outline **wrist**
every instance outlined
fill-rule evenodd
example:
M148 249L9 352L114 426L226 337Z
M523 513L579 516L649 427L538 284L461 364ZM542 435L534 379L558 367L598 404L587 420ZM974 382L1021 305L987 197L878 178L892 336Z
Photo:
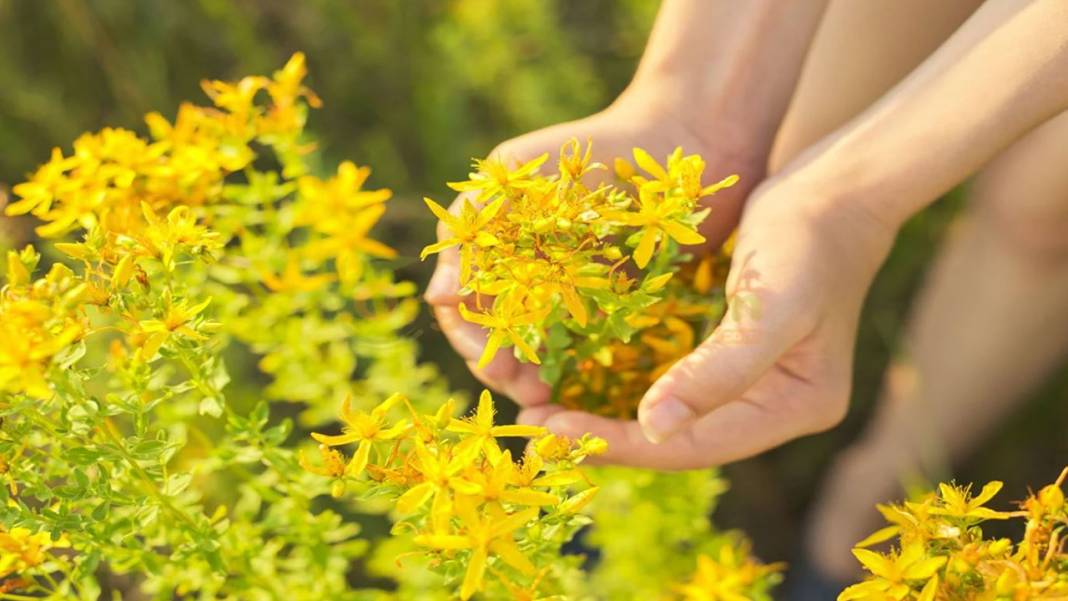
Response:
M805 228L823 247L831 249L843 267L850 266L850 270L866 279L872 277L885 260L891 250L899 228L896 222L871 209L861 193L834 180L828 186L808 173L790 171L779 173L764 181L751 196L747 206L747 213L759 214L761 220L771 220L786 227Z
M766 0L741 3L704 0L672 0L662 5L645 53L631 84L619 99L624 103L633 98L641 98L677 115L714 144L726 144L745 149L754 156L767 156L796 84L803 58L823 12L825 0L790 3Z
M712 154L752 177L763 176L774 135L774 127L761 120L754 111L734 110L729 106L729 96L712 86L681 74L664 72L660 73L647 73L634 79L604 112L606 116L618 123L649 123L659 130L669 133L674 129L681 143L686 140L698 146L684 150Z
M819 202L828 210L852 209L865 214L871 220L896 235L905 222L941 193L926 183L922 169L903 169L897 161L887 159L878 150L878 139L865 141L859 136L842 136L823 141L803 154L782 172L778 176L792 181L795 185L818 192Z

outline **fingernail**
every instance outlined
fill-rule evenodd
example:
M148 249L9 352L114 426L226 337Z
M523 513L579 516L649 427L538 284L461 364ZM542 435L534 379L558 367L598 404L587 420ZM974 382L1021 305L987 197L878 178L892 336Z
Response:
M668 397L656 403L650 408L639 416L639 423L643 433L650 442L658 444L668 438L694 419L696 415L686 404L674 397Z
M455 266L447 263L445 264L439 263L427 287L424 297L431 304L444 302L454 295L458 292L459 281L458 272Z

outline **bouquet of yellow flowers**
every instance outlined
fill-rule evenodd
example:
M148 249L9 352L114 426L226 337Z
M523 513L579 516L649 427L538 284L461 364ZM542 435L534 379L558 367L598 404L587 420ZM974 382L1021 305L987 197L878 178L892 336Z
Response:
M705 162L676 148L663 166L641 148L634 149L634 158L643 175L621 157L614 164L621 185L588 186L585 182L606 166L591 162L591 143L584 150L576 139L561 148L556 175L540 175L539 168L549 158L546 154L511 170L498 159L477 160L469 180L451 184L452 189L472 195L464 199L456 216L428 198L425 202L450 232L449 237L425 248L422 257L456 246L459 250L461 292L474 296L473 308L460 304L461 316L488 329L488 342L479 363L483 367L503 347L514 347L519 359L541 365L540 376L553 387L556 402L608 415L632 416L641 395L671 364L693 350L702 333L723 315L722 272L729 254L705 252L699 262L687 251L706 242L696 228L709 212L698 205L701 199L738 182L733 175L707 187L701 185Z

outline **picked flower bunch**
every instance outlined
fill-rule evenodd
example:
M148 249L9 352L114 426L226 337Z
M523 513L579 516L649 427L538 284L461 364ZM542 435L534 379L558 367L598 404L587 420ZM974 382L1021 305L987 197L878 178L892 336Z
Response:
M709 211L700 201L739 181L735 174L703 187L704 159L676 148L663 165L639 147L632 152L638 169L624 158L614 161L618 184L588 185L592 173L607 168L591 161L592 145L573 140L562 147L555 175L541 175L539 169L549 159L547 154L512 169L496 157L477 161L469 180L448 185L469 195L454 215L429 198L424 202L450 232L449 237L424 248L423 257L458 246L462 292L474 298L458 308L465 319L483 326L490 334L479 364L485 366L501 348L513 347L518 359L539 365L542 378L553 387L556 402L608 415L631 416L642 394L670 365L693 350L703 333L723 315L722 277L730 249L713 254L698 248L707 241L697 230Z

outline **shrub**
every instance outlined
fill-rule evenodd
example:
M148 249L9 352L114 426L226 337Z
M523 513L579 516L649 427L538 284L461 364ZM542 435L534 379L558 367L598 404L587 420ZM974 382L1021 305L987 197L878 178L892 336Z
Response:
M566 440L533 428L494 424L493 400L486 392L471 416L455 417L463 405L432 366L419 362L417 342L405 334L419 310L415 286L393 275L394 250L370 235L391 196L388 190L365 188L370 170L345 161L323 179L305 121L320 99L304 85L304 60L298 53L273 76L203 84L213 106L181 105L173 122L157 114L147 115L148 137L111 127L79 138L69 154L59 150L15 191L6 213L36 216L43 244L7 255L6 281L0 299L0 598L93 599L126 595L165 599L366 599L503 598L630 598L634 589L691 596L711 574L738 573L724 599L750 589L758 599L775 576L750 561L742 537L713 530L707 516L723 485L711 471L669 476L629 470L603 471L604 483L580 470L579 463L604 447L598 439ZM667 240L642 283L600 273L630 303L623 312L638 321L603 327L645 332L653 325L639 319L674 287L682 257ZM636 561L627 550L643 547L655 561L627 588L614 581ZM588 356L531 338L558 359L560 377ZM599 559L562 549L582 527L601 550ZM671 222L690 231L700 216L688 204ZM592 310L585 324L555 307L565 326L602 327ZM535 438L525 453L497 441L518 436ZM611 301L595 287L579 296L581 305ZM341 434L326 434L330 417L340 404ZM700 159L677 156L675 160L692 174ZM620 216L641 213L616 196ZM686 277L696 285L709 275L707 266ZM627 522L627 515L645 515L641 524Z
M859 543L853 553L870 575L867 579L848 588L838 597L839 601L892 599L925 601L944 600L990 601L1051 600L1068 598L1068 559L1064 537L1068 523L1068 508L1062 486L1068 475L1067 467L1058 480L1028 497L1016 511L1000 511L985 507L1002 488L1002 482L989 482L974 496L970 487L944 483L936 491L898 505L880 505L878 509L890 524ZM981 527L986 521L1018 520L1025 526L1021 540L985 537ZM894 549L881 553L868 548L894 540Z

